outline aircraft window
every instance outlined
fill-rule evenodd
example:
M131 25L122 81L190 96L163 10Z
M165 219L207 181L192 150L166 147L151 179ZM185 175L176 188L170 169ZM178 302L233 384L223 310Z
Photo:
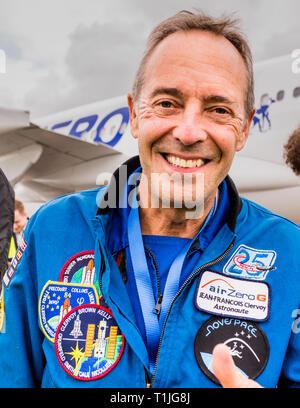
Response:
M295 98L300 96L300 87L298 87L294 89L293 94L293 95Z
M278 102L279 101L283 100L285 92L283 91L285 90L282 90L278 91L276 98Z

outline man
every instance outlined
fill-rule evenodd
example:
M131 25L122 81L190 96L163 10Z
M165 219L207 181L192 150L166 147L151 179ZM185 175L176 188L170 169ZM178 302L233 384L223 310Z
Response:
M251 54L247 43L230 18L214 19L202 14L183 12L161 23L150 36L146 52L137 72L132 95L128 96L132 134L138 140L140 157L130 160L115 172L109 187L59 198L47 204L32 217L26 229L20 258L4 279L5 320L0 338L0 349L10 353L0 353L1 385L31 387L218 387L274 387L278 384L299 384L299 340L292 316L298 309L300 294L297 247L300 235L297 226L246 200L240 198L228 174L235 153L245 146L254 112L253 81Z
M284 155L286 163L294 172L296 175L300 175L300 125L290 136L288 140L288 141L284 147Z
M25 209L24 204L19 200L15 200L14 222L13 228L16 240L17 247L19 245L23 237L24 231L28 221L28 216Z
M10 241L12 233L12 228L14 220L14 215L13 211L14 205L14 192L5 175L0 168L0 280L2 280L3 275L7 268L8 256Z

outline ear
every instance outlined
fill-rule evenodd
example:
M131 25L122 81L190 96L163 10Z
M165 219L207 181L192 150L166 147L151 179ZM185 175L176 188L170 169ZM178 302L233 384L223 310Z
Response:
M128 94L127 96L127 100L129 109L130 121L131 132L134 138L138 138L138 118L136 112L134 103L133 98L131 94Z
M237 140L236 151L238 151L242 150L245 145L248 138L249 133L251 124L256 111L255 109L254 109L249 116L243 130L240 135L239 139Z

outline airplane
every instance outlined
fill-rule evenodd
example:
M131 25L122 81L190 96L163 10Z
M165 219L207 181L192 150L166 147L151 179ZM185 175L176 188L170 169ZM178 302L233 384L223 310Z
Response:
M130 134L129 115L126 96L120 96L57 113L31 121L29 111L0 108L0 166L15 189L16 197L24 202L29 215L36 211L42 204L58 196L103 185L107 182L109 177L120 164L138 153L137 141ZM288 55L254 64L256 111L251 127L247 144L241 152L237 153L229 174L234 180L241 195L300 225L300 180L284 162L283 148L290 134L300 124L300 70L293 71L291 55Z

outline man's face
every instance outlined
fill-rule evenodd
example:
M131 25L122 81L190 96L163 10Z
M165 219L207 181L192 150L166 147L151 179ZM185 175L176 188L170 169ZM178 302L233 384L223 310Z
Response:
M183 175L189 173L196 175L201 173L204 177L204 197L197 197L207 203L213 199L219 185L229 171L235 152L243 148L246 141L253 113L249 118L245 118L245 97L247 86L246 68L242 57L229 41L211 33L194 30L187 32L179 32L171 35L162 41L153 51L147 62L143 85L139 99L135 106L130 95L128 99L131 116L131 126L133 137L138 138L140 158L144 175L149 179L152 173L162 173ZM195 189L195 177L192 183L186 187L187 191ZM175 183L174 190L184 188Z
M27 223L27 216L26 214L22 214L17 210L15 210L14 215L14 222L13 229L15 233L20 233L25 227Z

